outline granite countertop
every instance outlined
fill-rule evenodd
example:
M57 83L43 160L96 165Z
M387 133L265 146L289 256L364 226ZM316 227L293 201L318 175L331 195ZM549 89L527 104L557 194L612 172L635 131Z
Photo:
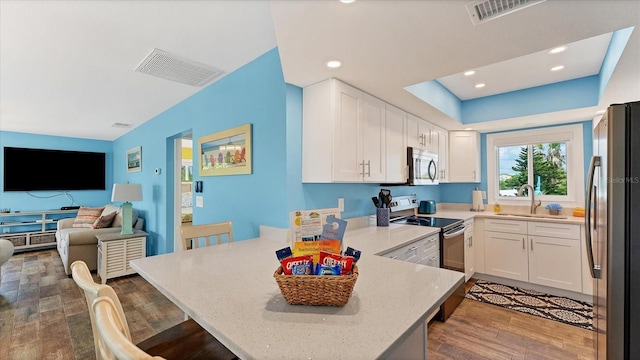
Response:
M379 227L375 226L375 216L373 216L369 226L352 230L347 225L347 230L343 244L344 250L348 246L361 251L367 254L381 255L396 249L425 237L439 232L441 228L409 225L401 225L391 224L387 227Z
M370 226L345 233L344 244L364 251L358 265L360 274L349 302L343 307L288 305L282 296L273 275L278 265L274 251L287 245L280 242L261 238L133 260L130 265L173 302L241 358L278 359L370 359L387 357L416 329L423 324L426 319L465 279L462 273L375 256L386 251L385 246L394 248L428 235L439 229L416 226L391 225L387 228Z

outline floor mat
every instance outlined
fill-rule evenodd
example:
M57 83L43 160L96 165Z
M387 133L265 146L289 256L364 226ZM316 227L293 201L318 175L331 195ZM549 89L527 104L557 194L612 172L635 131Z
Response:
M478 280L472 287L466 295L467 298L496 305L568 324L591 330L593 329L592 325L593 319L593 307L591 303L583 302L563 297L555 296L531 290L498 284L483 280Z

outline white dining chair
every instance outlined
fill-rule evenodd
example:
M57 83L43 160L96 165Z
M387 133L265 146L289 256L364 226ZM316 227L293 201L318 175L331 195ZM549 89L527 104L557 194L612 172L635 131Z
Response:
M135 345L144 352L161 356L168 359L199 359L204 358L209 359L230 360L239 359L212 335L192 319L186 320L151 337ZM87 266L83 261L76 261L71 264L72 276L77 285L83 290L88 305L94 339L96 355L96 360L110 360L114 357L104 357L108 352L101 341L96 324L96 318L92 306L97 297L105 297L110 299L115 310L119 317L124 338L132 343L132 339L123 308L115 291L108 285L95 283Z
M100 296L94 300L92 307L92 311L95 315L95 322L99 338L100 346L100 358L112 360L136 360L165 359L158 356L151 356L131 342L127 325L125 319L120 315L117 303L107 296Z
M233 242L233 238L232 221L227 221L225 222L196 225L189 225L179 226L180 233L182 241L183 250L194 249L199 247L199 242L201 238L205 239L205 246L209 246L212 245L211 241L211 237L215 236L217 245L222 244L222 235L227 235L228 241L229 243Z

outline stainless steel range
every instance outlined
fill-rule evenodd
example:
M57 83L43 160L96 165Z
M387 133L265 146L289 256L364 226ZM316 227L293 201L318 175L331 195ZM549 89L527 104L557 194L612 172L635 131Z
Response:
M440 267L447 269L464 273L464 234L465 228L463 220L459 219L441 218L428 216L417 216L418 201L416 195L414 194L407 196L401 196L393 197L393 201L390 203L391 217L391 223L400 224L435 227L440 228ZM438 317L441 321L445 321L464 298L464 283L441 305L440 313Z

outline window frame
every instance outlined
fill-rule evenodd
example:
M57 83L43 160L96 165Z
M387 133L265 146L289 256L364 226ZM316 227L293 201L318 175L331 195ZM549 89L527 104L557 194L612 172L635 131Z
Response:
M487 134L486 140L487 162L487 184L489 201L507 205L527 205L531 202L530 194L525 197L511 197L499 195L498 153L498 146L518 146L543 143L565 142L567 155L566 163L567 167L567 195L536 195L536 199L542 200L543 205L552 202L559 203L566 207L582 206L584 202L584 164L583 141L583 130L581 124L569 125ZM529 177L533 176L533 163L528 163Z

